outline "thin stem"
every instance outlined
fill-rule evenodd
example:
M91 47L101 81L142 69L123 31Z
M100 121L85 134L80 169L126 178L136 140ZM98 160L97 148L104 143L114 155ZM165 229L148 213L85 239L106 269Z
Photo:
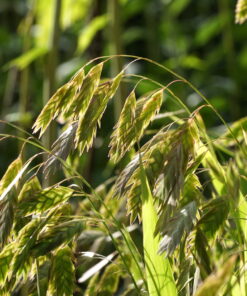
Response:
M20 121L20 125L24 127L25 129L25 118L27 115L28 108L29 102L29 98L30 84L31 86L30 79L30 72L29 65L23 69L20 74L20 94L19 105ZM25 25L22 33L23 35L23 54L27 53L30 49L31 47L31 29L33 22L35 9L34 8L35 4L35 0L33 0L29 11L25 19ZM22 156L23 159L25 159L25 151L23 151ZM22 132L20 132L20 136L24 136ZM18 148L22 149L21 147Z
M94 210L94 211L99 218L102 219L102 222L108 233L111 239L121 258L123 262L126 267L136 289L136 290L140 292L140 290L137 284L133 275L129 270L127 261L126 261L113 236L111 233L111 231L108 226L105 222L100 213L94 205L94 204L89 195L87 196ZM120 222L116 220L112 213L105 204L103 200L100 196L98 196L96 192L94 192L99 198L102 203L102 204L107 211L113 219L118 229L122 235L130 250L134 260L136 259L130 247L129 246L128 242L121 228ZM137 261L136 263L139 269L139 267L140 267ZM142 271L140 268L139 270L141 273L142 275Z
M119 0L108 0L108 8L110 19L109 37L110 41L110 54L116 55L120 55L122 53L121 34L121 22L120 5ZM116 123L118 119L122 109L124 102L125 93L124 86L120 84L119 88L116 93L115 95L114 106L114 115L115 121ZM118 59L113 59L111 62L111 72L112 76L116 76L122 70L123 66L122 59L120 58Z
M4 114L6 114L6 109L10 106L12 102L14 97L14 93L16 88L17 76L17 72L18 72L16 67L12 67L14 68L10 68L7 75L7 79L3 97L1 104L1 109L0 113L3 117Z
M226 66L229 77L237 84L239 83L239 79L237 79L237 75L236 60L236 54L234 46L233 27L233 15L231 6L229 0L218 0L218 4L220 16L224 21L222 21L222 45L224 49L225 54ZM229 103L231 107L230 110L232 120L239 118L240 114L240 109L239 90L243 89L239 84L235 91L234 97L229 98Z
M38 259L35 259L36 267L36 272L37 286L37 292L38 296L41 296L40 285L39 270L39 266Z

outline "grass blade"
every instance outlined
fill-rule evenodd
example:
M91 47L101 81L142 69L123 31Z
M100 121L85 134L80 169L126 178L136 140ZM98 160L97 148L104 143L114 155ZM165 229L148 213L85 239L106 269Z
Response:
M142 168L141 178L142 196L142 212L143 234L143 242L145 262L146 268L148 288L150 296L154 296L159 295L159 296L166 295L172 296L177 294L176 287L171 268L168 258L164 258L164 256L158 255L159 243L159 236L154 237L154 234L158 218L153 203L153 199L145 173L144 169Z

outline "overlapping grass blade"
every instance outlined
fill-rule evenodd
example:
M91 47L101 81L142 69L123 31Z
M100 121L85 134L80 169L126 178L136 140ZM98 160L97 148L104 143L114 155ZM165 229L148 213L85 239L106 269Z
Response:
M154 237L155 230L157 221L157 215L154 206L153 199L145 173L144 169L142 169L141 182L142 194L142 214L143 236L143 245L144 251L145 265L149 294L151 296L173 295L177 295L176 287L172 271L169 260L163 256L158 254L159 244L160 241L159 236Z

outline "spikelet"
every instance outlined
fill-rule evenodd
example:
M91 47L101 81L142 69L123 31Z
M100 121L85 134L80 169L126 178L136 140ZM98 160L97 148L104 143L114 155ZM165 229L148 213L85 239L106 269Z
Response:
M235 19L236 23L243 24L247 19L247 0L238 0L236 7L235 15Z

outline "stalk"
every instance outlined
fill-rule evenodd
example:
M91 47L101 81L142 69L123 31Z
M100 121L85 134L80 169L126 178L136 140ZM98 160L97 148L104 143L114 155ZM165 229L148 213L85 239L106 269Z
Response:
M246 264L247 260L246 250L247 242L247 223L246 219L247 205L246 198L242 195L244 194L240 193L238 207L236 211L237 220L236 222L239 240L239 244L242 246L243 252L240 257L241 259L240 268L243 268L243 272L240 277L240 288L243 295L247 295L247 286L246 288L247 278Z
M56 70L58 59L58 46L60 30L60 22L61 8L62 0L54 0L53 3L54 6L52 19L53 21L50 33L49 40L48 48L49 52L48 51L47 61L45 69L45 73L43 89L43 101L44 105L45 105L54 92L56 88ZM43 143L46 148L50 148L52 144L56 137L55 136L56 132L54 124L51 124L47 130L46 134L43 138ZM50 176L49 179L44 181L46 187L53 183L52 182L52 178Z
M109 36L110 44L110 55L120 55L122 52L121 34L122 34L121 26L121 22L120 7L119 0L108 0L108 12L110 19L110 26L109 30L110 32ZM120 84L119 88L116 93L115 95L114 104L114 115L115 121L116 123L118 119L122 109L124 101L125 93L123 86L123 85ZM117 59L113 59L111 62L111 73L112 77L114 77L122 70L123 66L122 58L121 57Z
M7 76L6 86L4 92L3 98L1 103L0 110L1 118L4 118L4 116L7 112L8 107L10 106L13 100L15 90L16 86L17 78L17 72L18 72L16 67L14 67L9 69Z
M161 9L161 4L157 1L151 1L146 4L145 15L146 36L146 40L147 56L158 61L160 60L160 50L159 42L158 29L157 29L159 25L160 11L158 7L156 6L160 6Z
M230 2L227 0L218 0L218 5L221 16L223 16L222 35L222 45L224 49L226 56L226 65L228 74L234 82L238 83L236 67L236 54L235 50L234 41L232 22L232 10L230 6ZM233 98L229 99L229 103L231 107L230 110L232 120L237 120L240 116L240 106L241 106L239 98L239 90L241 90L241 85L237 85L235 94Z
M30 74L30 70L28 65L27 67L22 70L20 74L20 101L19 106L20 120L20 124L24 129L25 127L25 122L22 121L25 119L26 113L28 110L29 98ZM31 34L30 34L32 23L33 25L34 13L34 9L35 1L32 1L32 6L29 11L25 20L25 22L23 32L23 54L29 51L31 47ZM22 156L25 161L25 151L22 151ZM21 150L22 149L22 145L20 145L19 149ZM24 136L22 132L19 136Z
M39 270L39 266L38 259L35 259L36 267L37 281L37 292L38 296L42 295L41 294L40 285Z
M20 105L19 107L21 119L24 116L27 110L28 104L29 83L30 73L28 65L26 68L21 71L20 80ZM33 9L30 9L25 21L25 26L23 34L23 54L27 52L31 47L31 40L30 31L33 20Z

